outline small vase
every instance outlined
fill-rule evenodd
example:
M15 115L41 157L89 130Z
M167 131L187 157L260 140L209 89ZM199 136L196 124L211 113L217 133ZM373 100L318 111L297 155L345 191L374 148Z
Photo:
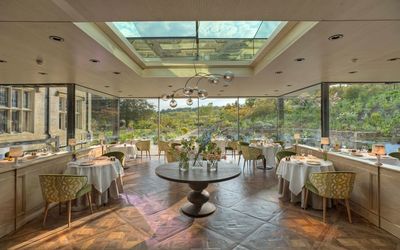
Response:
M187 160L180 160L179 163L179 170L183 172L188 170L189 166L189 161Z
M207 171L209 172L216 171L217 169L217 161L211 160L213 161L209 160L207 162Z

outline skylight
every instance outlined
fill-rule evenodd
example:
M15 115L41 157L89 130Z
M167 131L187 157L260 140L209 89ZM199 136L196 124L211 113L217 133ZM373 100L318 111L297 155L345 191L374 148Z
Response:
M160 22L113 22L115 26L121 33L133 46L136 51L142 58L144 62L178 62L201 61L215 61L219 62L230 61L240 61L247 62L252 61L257 53L280 25L281 21L183 21L164 21Z

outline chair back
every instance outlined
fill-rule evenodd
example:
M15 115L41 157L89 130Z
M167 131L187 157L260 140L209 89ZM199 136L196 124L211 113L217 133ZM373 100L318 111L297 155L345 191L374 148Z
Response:
M167 152L167 151L169 148L169 143L165 141L159 141L158 144L158 148L160 152L162 151Z
M326 198L341 199L349 199L353 189L356 173L352 172L344 171L339 171L335 172L331 172L311 173L309 179L311 183L318 191L318 195Z
M125 154L123 152L115 151L111 151L113 152L109 152L102 155L105 156L110 157L112 156L118 159L123 167L124 165L125 167Z
M262 150L257 148L252 147L243 145L244 146L241 146L243 157L246 160L256 160L258 159L261 154L262 156Z
M285 147L285 142L283 141L275 141L275 143L279 144L282 148L283 150Z
M400 160L400 152L393 152L388 154L390 155L388 156L394 157Z
M284 158L289 156L296 155L296 153L291 151L288 151L282 150L276 153L277 163L278 165L280 161Z
M177 162L179 159L179 152L176 148L172 147L169 146L167 150L165 151L166 153L166 158L168 163Z
M236 141L228 141L227 143L227 147L233 150L237 150L238 148L238 142Z
M43 197L45 201L49 203L54 202L63 202L75 199L77 194L82 188L86 186L87 182L87 177L85 176L68 175L56 174L52 174L50 175L39 175L39 178Z
M144 151L150 151L150 140L143 140L145 141L140 141L136 142L136 147L139 149L137 150Z

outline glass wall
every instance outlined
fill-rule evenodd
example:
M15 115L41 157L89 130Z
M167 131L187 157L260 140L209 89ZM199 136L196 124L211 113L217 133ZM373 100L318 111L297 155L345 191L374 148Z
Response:
M226 139L230 139L237 140L238 136L238 117L237 119L238 112L237 108L238 102L238 98L208 98L210 99L199 100L199 125L200 133L203 133L204 130L208 128L215 128L219 129L219 137Z
M379 83L377 84L330 84L330 137L333 143L341 145L343 147L360 149L365 146L371 149L372 144L379 143L385 144L387 153L398 151L400 140L400 83L385 84Z
M277 102L276 98L239 98L239 114L240 136L241 140L249 141L251 139L277 139L278 134L277 127Z
M286 145L288 145L294 142L293 137L294 133L300 133L302 139L298 142L303 144L316 147L320 147L321 127L321 112L320 108L321 104L321 92L320 85L316 85L316 86L283 96L283 109L281 125L281 139L285 141Z

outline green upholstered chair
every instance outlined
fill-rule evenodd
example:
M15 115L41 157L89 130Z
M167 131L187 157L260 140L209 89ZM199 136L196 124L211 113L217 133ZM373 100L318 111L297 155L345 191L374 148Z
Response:
M280 144L281 147L284 151L285 147L285 142L283 141L274 141L274 143Z
M251 146L242 145L241 148L244 160L243 169L244 170L247 162L247 165L250 169L250 163L254 164L253 165L253 168L255 168L256 162L258 160L264 160L265 158L262 154L262 150L258 148L250 147Z
M103 156L112 157L112 156L119 160L123 168L124 166L125 168L125 154L122 152L117 151L113 151L111 152L110 152L103 154Z
M91 213L93 213L92 206L91 198L91 194L92 186L89 184L87 184L87 177L85 176L54 174L50 175L39 175L39 178L43 197L45 201L45 208L44 212L43 227L45 224L50 203L58 203L67 202L68 210L67 217L68 215L68 227L70 226L71 220L71 201L84 195L88 198Z
M141 159L143 155L143 151L145 151L146 157L149 156L151 160L150 151L150 140L142 140L144 141L139 141L135 144L137 148L141 153Z
M165 156L166 155L169 148L169 143L165 141L158 141L158 152L159 158L160 160L161 152L164 152Z
M400 152L393 152L388 154L390 155L388 156L394 157L400 160Z
M166 158L168 163L177 162L179 159L179 152L175 147L169 146L168 145L168 149L166 151Z
M248 142L240 141L238 143L238 153L239 157L238 161L238 165L240 165L240 161L242 153L243 153L242 150L242 146L249 146L249 143Z
M324 224L326 221L326 205L327 199L333 199L344 200L347 210L349 222L352 223L350 207L349 201L354 184L356 174L354 172L339 171L333 172L311 173L305 185L306 192L305 197L305 207L306 209L308 199L309 191L310 191L322 197L323 199L323 218Z
M228 141L226 146L225 149L225 153L226 155L228 150L231 151L234 158L236 157L236 152L238 149L238 142L236 141Z

